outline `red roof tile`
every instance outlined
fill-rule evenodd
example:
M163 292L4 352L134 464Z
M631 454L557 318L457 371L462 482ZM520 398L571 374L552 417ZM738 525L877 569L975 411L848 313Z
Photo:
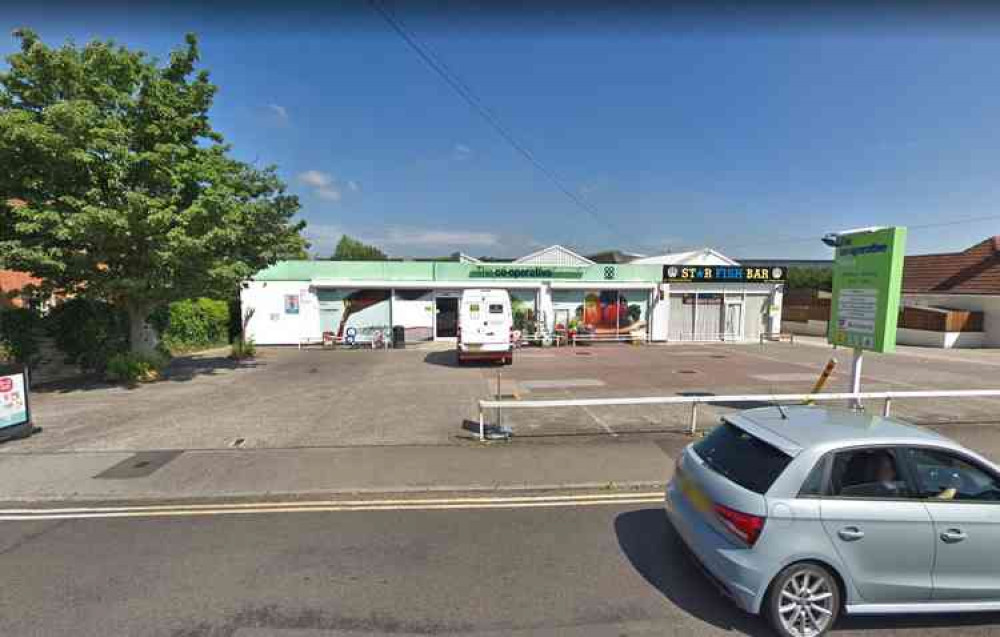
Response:
M961 252L954 253L911 256L905 258L903 278L903 292L910 293L1000 294L1000 236L993 236Z

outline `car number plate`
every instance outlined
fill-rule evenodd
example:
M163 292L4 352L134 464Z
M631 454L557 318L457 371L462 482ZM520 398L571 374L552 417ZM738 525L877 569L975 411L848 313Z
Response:
M681 483L681 490L692 504L697 511L704 512L711 510L712 506L712 502L698 487L685 477L683 477Z
M478 344L470 344L467 346L470 351L474 351L479 350L483 347L482 346Z

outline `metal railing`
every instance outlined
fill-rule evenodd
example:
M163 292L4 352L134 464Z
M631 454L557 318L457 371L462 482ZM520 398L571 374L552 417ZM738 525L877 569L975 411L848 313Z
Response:
M883 400L883 417L891 416L892 400L928 398L985 397L1000 397L1000 390L937 390L812 394L757 394L722 396L676 396L591 398L573 399L521 401L479 399L479 440L485 440L485 409L496 409L500 422L503 409L544 409L572 407L659 405L691 404L691 415L689 433L693 436L697 431L698 405L709 403L754 402L781 403L796 402Z

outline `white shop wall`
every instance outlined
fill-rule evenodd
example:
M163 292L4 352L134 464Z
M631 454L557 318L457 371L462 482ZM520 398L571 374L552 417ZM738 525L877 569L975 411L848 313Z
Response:
M435 292L431 290L395 290L392 309L392 324L404 326L407 341L413 341L432 340L434 331L435 306L434 304Z
M247 283L247 287L241 290L241 305L244 312L251 308L254 312L247 326L248 337L253 339L255 343L262 345L297 345L302 338L320 339L319 320L319 306L314 292L310 290L309 282L293 281L277 281L261 282L252 281ZM292 303L286 307L286 297L297 298L298 312L294 313Z

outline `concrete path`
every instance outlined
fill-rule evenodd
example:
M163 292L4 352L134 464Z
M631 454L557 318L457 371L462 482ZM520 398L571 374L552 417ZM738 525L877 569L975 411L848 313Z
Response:
M370 493L449 492L564 489L661 488L671 476L673 465L672 455L688 441L679 437L659 442L627 442L611 444L520 445L509 443L461 447L425 446L222 450L210 451L96 452L5 454L0 459L0 501L43 504L60 501L181 501L252 497L260 499Z

